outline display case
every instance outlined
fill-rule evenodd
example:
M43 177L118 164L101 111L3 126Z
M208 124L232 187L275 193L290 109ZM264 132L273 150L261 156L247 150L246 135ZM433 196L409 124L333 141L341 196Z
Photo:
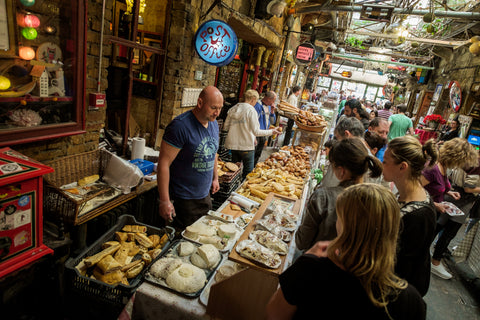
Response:
M0 72L0 146L29 142L76 134L84 132L85 126L84 112L85 90L86 4L84 0L71 0L67 1L51 0L36 1L32 0L0 0Z
M0 266L0 279L5 276L35 261L48 254L54 253L52 249L43 244L43 215L42 211L43 191L42 175L53 172L53 169L8 148L2 148L0 152Z

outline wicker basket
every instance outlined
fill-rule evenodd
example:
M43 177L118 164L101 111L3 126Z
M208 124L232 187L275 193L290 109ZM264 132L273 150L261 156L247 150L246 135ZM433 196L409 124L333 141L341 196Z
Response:
M80 200L73 199L67 193L60 189L61 186L77 181L82 178L97 174L102 177L111 154L101 150L93 151L65 157L57 159L47 164L56 170L52 173L45 175L44 202L44 214L47 216L66 224L78 225L94 217L87 212L79 217L78 214L82 209L86 202L107 191L103 190L89 195Z
M295 122L298 128L299 128L302 130L313 132L318 132L316 133L323 132L326 128L326 126L308 126L303 124L296 120L295 121Z

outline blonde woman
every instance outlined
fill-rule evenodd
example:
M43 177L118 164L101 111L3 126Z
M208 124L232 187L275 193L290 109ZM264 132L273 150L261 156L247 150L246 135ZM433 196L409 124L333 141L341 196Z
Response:
M429 140L422 146L416 137L408 135L396 138L390 141L384 155L383 166L383 176L385 181L394 183L398 191L398 201L401 208L402 224L400 230L396 267L395 268L396 274L405 279L417 289L423 297L427 292L430 282L430 246L435 236L436 216L435 208L429 195L422 186L420 179L427 160L435 163L438 157L438 151L433 140Z
M266 310L268 319L308 319L315 315L319 318L332 319L354 319L360 317L367 319L426 319L426 305L415 288L394 274L394 269L397 240L400 222L400 208L393 194L386 188L377 184L366 183L349 187L339 195L336 203L338 218L336 223L338 236L331 242L319 242L305 254L298 258L295 263L280 275L280 287L268 303Z
M257 91L253 90L247 90L244 95L245 102L239 103L229 110L227 116L223 129L228 132L225 142L225 147L231 150L233 162L243 162L243 179L245 179L246 175L252 171L254 166L255 146L256 136L269 136L273 134L278 134L282 131L278 128L266 130L261 130L259 124L258 115L254 107L259 99L259 95Z
M441 260L448 247L449 242L452 240L456 233L452 235L453 228L449 228L454 221L449 220L448 216L445 212L448 207L442 203L445 195L449 195L455 200L460 200L460 193L455 191L451 190L451 185L446 173L448 169L473 167L478 165L478 153L473 146L469 144L467 140L462 138L455 138L444 143L440 148L438 162L430 167L423 170L421 180L422 184L432 197L439 215L435 233L437 234L443 230L448 232L442 232L436 244L432 259L431 265L432 273L441 278L446 279L452 278L452 276L446 269L441 262Z

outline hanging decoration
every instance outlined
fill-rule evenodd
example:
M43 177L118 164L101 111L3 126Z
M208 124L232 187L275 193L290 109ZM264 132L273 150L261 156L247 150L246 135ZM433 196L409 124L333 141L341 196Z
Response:
M201 25L198 29L195 35L195 49L200 58L209 64L219 67L229 64L235 57L238 47L238 39L233 29L225 22L218 20L209 20Z
M40 19L35 15L31 14L27 14L17 13L17 24L21 27L29 27L38 28L40 25Z
M26 60L31 60L35 58L35 51L30 47L24 46L19 48L19 55L21 59Z
M35 0L20 0L20 3L25 6L28 7L33 6L35 4Z
M21 32L23 37L28 40L33 40L37 38L37 32L35 28L31 27L24 27Z

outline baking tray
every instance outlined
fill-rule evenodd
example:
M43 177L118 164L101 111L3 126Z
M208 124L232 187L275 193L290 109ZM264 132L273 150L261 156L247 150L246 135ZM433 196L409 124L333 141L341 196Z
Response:
M218 250L222 253L225 253L231 251L233 247L244 231L244 230L238 227L237 225L233 224L237 230L236 235L235 237L229 239L225 248ZM226 224L232 224L227 222L222 222L222 221L213 217L206 215L198 219L195 223L200 223L206 221L215 221L219 223ZM184 229L181 233L181 234L184 239L194 243L198 245L202 245L204 243L201 243L184 235L185 231Z
M204 306L207 306L210 292L210 289L213 284L217 283L216 279L215 279L217 270L214 275L214 276L211 277L207 284L202 291L200 295L199 300ZM229 265L235 268L239 267L236 267L237 263L226 259L217 267L219 268L224 265ZM236 270L235 274L241 271L242 270ZM240 268L244 269L246 268L242 267Z
M167 257L173 257L181 259L183 262L191 264L190 259L191 254L183 257L178 256L178 248L181 243L187 241L180 239L172 242L169 248L163 252L149 265L144 274L144 279L149 282L153 284L169 290L176 293L189 298L195 298L199 296L205 287L208 282L212 277L217 269L222 263L224 259L224 255L220 254L220 260L218 264L214 268L210 269L201 269L205 271L207 280L203 288L198 291L190 294L177 291L167 285L166 281L155 277L150 274L150 269L155 262L162 258ZM196 247L200 247L200 245L193 243Z

